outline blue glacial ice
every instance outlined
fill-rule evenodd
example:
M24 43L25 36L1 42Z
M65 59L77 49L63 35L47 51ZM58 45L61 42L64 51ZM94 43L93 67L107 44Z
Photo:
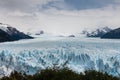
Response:
M120 41L118 40L103 40L96 38L60 38L44 39L38 38L40 39L28 40L24 40L12 42L2 43L0 43L0 75L8 75L14 70L21 71L19 72L24 72L28 74L33 74L40 70L50 67L57 66L62 67L64 66L69 68L79 73L79 72L83 72L86 70L95 70L103 72L106 72L112 75L116 76L120 75Z

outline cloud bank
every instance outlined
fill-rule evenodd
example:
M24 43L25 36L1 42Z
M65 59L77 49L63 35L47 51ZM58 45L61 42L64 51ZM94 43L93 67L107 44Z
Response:
M119 24L120 18L120 0L0 0L0 22L6 23L11 25L25 32L35 30L44 30L44 31L57 34L61 33L63 34L78 33L84 29L87 28L94 29L92 28L108 26L112 28L115 28L120 27L120 22Z

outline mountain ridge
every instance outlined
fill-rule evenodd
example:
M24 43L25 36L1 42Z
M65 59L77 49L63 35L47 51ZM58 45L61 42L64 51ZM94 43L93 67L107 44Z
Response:
M120 28L119 28L112 30L109 32L105 34L100 38L105 39L120 39Z
M103 28L98 28L94 30L91 31L83 30L82 34L84 34L88 37L101 37L108 32L110 32L112 29L108 27L101 27Z
M21 32L15 28L11 27L11 26L6 24L0 23L0 42L13 41L19 40L22 39L33 39L33 37L27 35L22 32Z

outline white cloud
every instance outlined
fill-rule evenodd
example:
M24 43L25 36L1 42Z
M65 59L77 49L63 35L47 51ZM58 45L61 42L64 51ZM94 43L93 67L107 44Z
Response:
M84 10L72 10L60 9L60 10L53 6L54 7L49 7L48 9L44 9L39 11L37 6L40 5L46 4L50 1L57 1L59 2L61 0L29 0L29 3L28 0L3 0L3 2L4 3L0 3L0 22L6 23L11 25L21 30L22 31L39 30L43 30L47 32L54 33L73 33L80 32L82 29L87 28L92 28L104 26L109 26L113 28L116 28L120 26L120 22L119 24L120 18L120 7L118 4L114 5L111 5L111 4L101 8L90 9ZM55 6L60 6L63 4L65 5L64 1L63 1L60 3L55 4ZM10 4L13 2L14 5ZM67 7L69 6L65 6L62 8ZM8 2L11 1L10 3ZM1 2L2 0L0 0ZM117 1L119 0L115 0Z

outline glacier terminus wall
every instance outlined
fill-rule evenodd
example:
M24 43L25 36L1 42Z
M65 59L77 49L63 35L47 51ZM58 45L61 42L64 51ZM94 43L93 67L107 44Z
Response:
M79 72L83 72L86 70L95 70L103 72L106 72L111 75L118 76L120 75L120 42L119 40L113 41L114 40L109 40L91 39L78 39L80 38L75 39L71 39L65 38L66 39L61 39L43 40L39 39L26 41L26 40L14 42L0 43L0 75L8 75L13 71L15 70L20 72L24 72L28 74L33 74L40 70L55 66L57 66L61 68L63 67L67 67L70 69L79 73Z

